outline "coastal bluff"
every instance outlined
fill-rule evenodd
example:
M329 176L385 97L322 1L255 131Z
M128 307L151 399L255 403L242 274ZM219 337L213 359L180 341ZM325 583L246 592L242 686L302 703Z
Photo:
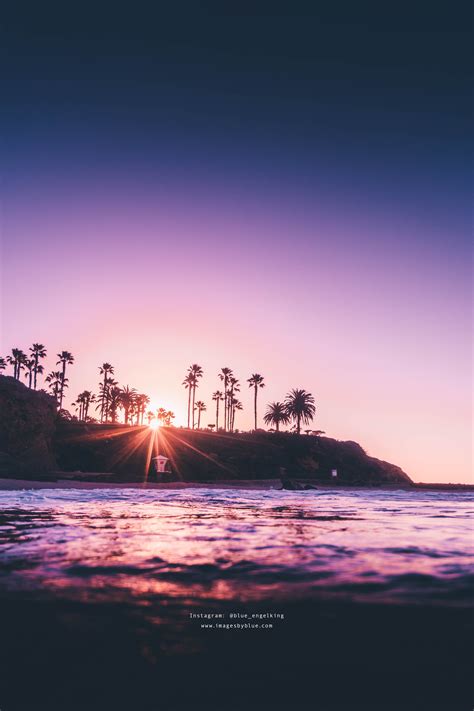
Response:
M53 439L57 424L56 406L53 398L43 391L34 391L12 377L1 375L0 380L0 472L2 476L20 476L33 477L47 473L57 467L53 446Z
M108 474L107 481L130 482L155 481L156 477L150 459L159 452L169 458L173 479L188 482L204 482L277 479L282 476L337 484L362 485L396 484L411 485L411 479L399 466L369 456L357 442L336 440L328 437L262 431L230 434L163 426L157 433L144 426L130 426L79 422L58 417L53 398L43 391L34 391L12 377L0 376L0 476L33 479L68 472L73 478L86 479ZM333 481L331 475L333 468L338 470L337 480Z
M273 479L285 476L324 482L332 482L331 470L338 469L337 484L412 484L410 477L400 467L367 455L360 445L351 441L340 441L325 437L258 431L254 433L216 433L163 426L156 435L147 427L125 427L121 425L99 425L70 422L60 422L55 437L55 450L61 470L84 472L110 472L116 481L156 481L156 475L148 462L150 455L163 454L169 458L174 479L192 482L212 482L222 480L254 480Z

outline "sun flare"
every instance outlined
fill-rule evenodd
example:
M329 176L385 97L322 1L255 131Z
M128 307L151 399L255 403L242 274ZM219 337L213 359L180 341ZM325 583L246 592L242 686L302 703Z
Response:
M159 427L160 426L158 421L156 420L152 420L149 425L149 428L152 430L157 430Z

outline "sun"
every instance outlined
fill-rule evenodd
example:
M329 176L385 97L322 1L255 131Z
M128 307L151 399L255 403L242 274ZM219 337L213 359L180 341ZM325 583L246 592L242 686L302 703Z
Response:
M150 422L149 427L152 430L157 430L159 427L160 426L158 420L155 419Z

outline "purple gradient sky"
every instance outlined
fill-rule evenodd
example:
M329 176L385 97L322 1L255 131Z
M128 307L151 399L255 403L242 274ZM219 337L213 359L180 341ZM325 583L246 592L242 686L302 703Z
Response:
M48 346L47 370L54 368L53 355L64 348L74 353L67 404L83 389L97 389L99 364L112 361L120 384L130 384L176 412L178 425L185 422L186 394L181 384L189 363L199 362L206 372L198 396L209 405L204 424L214 421L210 394L219 386L218 369L228 365L244 383L253 371L266 377L260 408L298 386L314 392L318 406L315 426L335 438L358 440L370 454L400 464L415 480L467 482L471 476L472 240L469 153L471 124L470 18L430 3L369 3L305 4L297 11L276 2L270 14L240 11L204 12L198 2L184 12L156 8L150 17L116 8L113 15L95 7L93 21L82 11L71 21L68 7L47 18L42 5L17 21L8 18L0 29L6 79L1 80L0 161L2 195L0 353L38 341ZM237 427L251 427L251 391L243 386Z
M270 195L256 200L251 191L221 184L150 185L137 192L126 180L77 181L29 174L19 194L12 195L4 210L2 351L16 345L25 349L33 340L47 343L50 355L66 347L74 353L67 404L84 388L96 389L100 362L113 362L119 382L149 393L154 404L173 408L179 424L185 424L186 394L180 385L189 362L199 362L206 372L198 394L209 406L203 422L214 422L211 394L219 385L217 374L222 365L232 367L242 382L253 372L263 373L267 382L259 405L282 397L293 386L304 387L315 393L319 409L314 426L337 438L358 440L371 454L400 464L414 479L429 481L469 481L470 411L469 264L449 254L449 234L408 214L396 220L379 206L372 214L354 204L338 215L317 190L306 194ZM242 387L243 410L236 425L246 429L252 425L251 391ZM440 247L427 252L424 243L437 231Z

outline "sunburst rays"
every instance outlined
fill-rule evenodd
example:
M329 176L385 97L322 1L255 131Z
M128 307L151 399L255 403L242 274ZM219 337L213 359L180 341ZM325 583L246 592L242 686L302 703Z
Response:
M92 424L89 431L68 437L67 442L111 442L111 451L107 463L108 470L123 470L125 464L135 457L137 469L142 469L142 482L145 487L149 482L149 474L153 458L161 454L169 459L173 470L179 479L183 481L182 462L180 467L180 453L187 449L210 463L233 478L234 474L231 468L220 462L213 456L207 453L177 433L179 431L169 427L152 428L146 425L134 427L126 426L107 427L97 426L97 431ZM236 440L230 435L199 431L199 436L214 442L219 439ZM129 462L127 471L131 466Z

